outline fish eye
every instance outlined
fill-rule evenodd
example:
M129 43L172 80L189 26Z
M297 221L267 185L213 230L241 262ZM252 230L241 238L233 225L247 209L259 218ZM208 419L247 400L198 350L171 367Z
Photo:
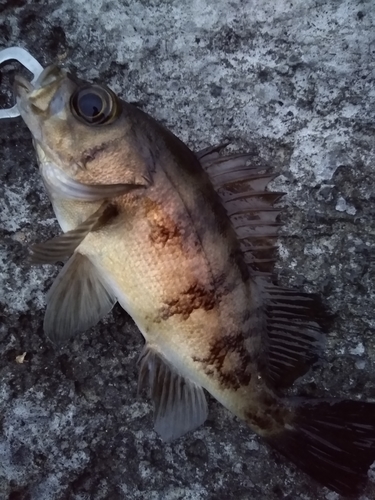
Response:
M85 123L91 125L98 125L107 124L113 121L119 114L120 107L114 93L108 89L105 88L98 85L92 85L78 88L72 95L70 103L71 109L76 118Z

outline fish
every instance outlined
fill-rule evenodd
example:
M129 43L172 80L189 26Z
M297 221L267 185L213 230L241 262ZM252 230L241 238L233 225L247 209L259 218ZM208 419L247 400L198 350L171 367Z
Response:
M19 74L15 77L14 92L18 109L31 133L41 175L63 234L31 247L31 261L35 264L65 263L47 295L44 328L47 337L58 346L98 323L118 303L131 316L146 341L139 358L139 389L148 388L154 409L154 429L164 441L172 441L204 424L208 414L206 391L259 435L272 447L321 484L343 495L357 495L366 483L368 470L375 459L375 402L338 399L312 399L285 395L285 390L308 371L320 356L330 319L318 296L278 285L273 275L281 210L276 204L283 193L268 191L267 185L277 174L252 164L252 156L246 153L224 154L226 143L194 153L170 131L142 110L122 100L105 84L87 82L55 65L50 65L32 84Z

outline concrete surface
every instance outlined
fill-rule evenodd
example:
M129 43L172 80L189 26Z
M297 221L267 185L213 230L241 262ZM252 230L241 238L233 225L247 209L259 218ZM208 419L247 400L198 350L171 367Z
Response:
M375 12L373 0L191 0L133 0L51 0L44 2L21 0L0 0L0 49L15 45L26 47L43 65L57 60L87 79L101 78L128 101L134 102L163 122L194 149L230 139L233 149L253 151L255 162L274 166L281 173L272 187L287 192L283 202L286 207L278 268L281 282L321 293L336 318L322 365L297 385L298 394L375 398L375 313L374 204L375 182ZM320 487L271 450L215 401L210 400L210 418L201 429L169 445L163 444L152 429L152 410L147 397L136 398L137 360L143 340L129 317L118 307L98 326L55 352L42 331L44 296L58 270L54 267L30 268L25 261L29 246L60 232L39 177L28 130L20 119L0 122L0 317L0 498L5 500L132 499L167 500L272 499L335 500L339 496ZM11 103L9 80L17 67L10 64L0 86L1 106ZM375 497L375 484L371 482L362 499ZM26 351L23 364L15 360Z

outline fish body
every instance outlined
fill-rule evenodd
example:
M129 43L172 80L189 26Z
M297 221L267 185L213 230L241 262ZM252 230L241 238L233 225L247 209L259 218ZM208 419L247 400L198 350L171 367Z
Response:
M281 195L266 192L265 188L272 176L248 165L246 154L222 159L214 148L196 155L171 133L142 111L120 100L106 87L88 84L55 67L46 69L33 87L21 77L16 78L15 90L18 108L32 133L42 176L64 235L33 248L34 260L41 263L69 258L49 293L44 328L53 341L61 341L92 326L111 309L116 300L130 314L145 338L145 347L140 358L140 387L148 382L155 409L155 428L165 440L174 439L203 423L208 413L203 388L304 470L327 486L343 493L356 491L365 480L365 474L375 457L375 405L370 403L310 401L282 397L281 390L306 371L315 359L324 321L320 303L315 297L279 287L273 283L270 272L274 258L278 211L272 204ZM351 439L342 440L342 429L353 435ZM354 462L351 456L357 452L362 457Z
M269 407L262 404L265 392L270 393L262 378L258 360L261 356L261 331L250 329L249 303L253 302L249 271L241 259L238 242L217 194L194 154L182 143L161 130L160 126L136 109L132 109L133 127L147 128L151 140L139 131L138 138L150 151L164 134L165 142L174 141L174 150L159 146L151 183L146 192L132 192L115 200L118 214L113 222L101 230L89 233L76 250L91 261L109 281L119 303L133 318L149 346L157 352L182 375L208 390L221 403L242 419L249 420L249 415L262 413L262 409L269 411ZM54 196L52 191L51 196L62 230L72 230L98 208L100 202L86 206L87 202L73 201ZM108 162L117 155L117 144L110 140L99 145ZM101 164L94 181L104 183L116 180L116 172L112 178ZM39 157L41 163L47 161L40 150ZM257 432L264 432L262 428L256 425ZM83 174L78 179L88 181ZM126 131L122 140L127 141Z

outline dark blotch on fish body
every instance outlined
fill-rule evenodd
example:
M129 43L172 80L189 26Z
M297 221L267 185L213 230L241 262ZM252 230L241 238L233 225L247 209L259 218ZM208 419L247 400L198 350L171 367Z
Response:
M184 292L177 297L166 300L164 307L162 307L160 315L162 320L166 320L172 316L177 314L182 316L185 320L189 318L193 311L202 308L206 311L213 309L215 305L216 297L215 290L211 288L207 288L197 281L193 284Z
M251 357L248 350L245 348L243 335L240 331L235 333L226 335L216 340L210 347L208 355L203 358L194 357L194 361L201 363L204 371L208 374L217 374L223 387L237 390L242 386L249 386L251 379Z

